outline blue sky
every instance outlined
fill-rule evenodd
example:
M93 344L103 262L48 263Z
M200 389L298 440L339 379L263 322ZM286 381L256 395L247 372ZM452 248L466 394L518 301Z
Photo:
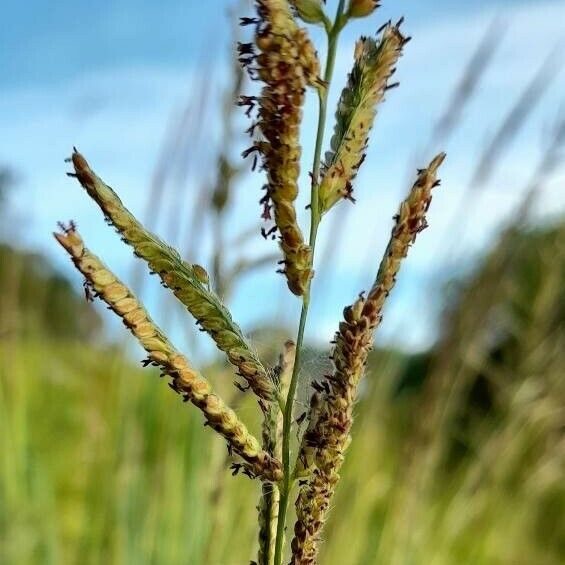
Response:
M30 0L21 2L12 2L3 7L3 27L0 37L0 85L6 86L56 83L79 75L86 70L96 70L125 65L175 65L184 66L197 55L199 46L207 39L212 39L222 45L230 27L221 14L237 3L227 0L212 0L206 3L184 0L163 0L159 2L132 0L98 0L94 3L74 0L60 0L49 2L42 0ZM384 3L381 13L383 19L405 14L423 24L455 14L472 14L478 10L499 8L507 10L520 4L528 5L528 1L508 0L449 0L423 1L398 0ZM220 50L217 57L224 57Z
M210 163L218 143L218 121L214 116L221 85L226 83L231 32L225 13L231 2L140 1L46 2L35 0L4 6L4 25L0 33L0 162L12 166L20 180L12 197L9 221L2 231L45 254L80 283L49 236L57 220L75 218L91 247L127 279L131 265L129 253L101 220L97 209L65 173L64 159L76 144L133 211L143 215L151 179L165 132L187 102L205 94L211 108L205 115L206 127L194 133L194 147L188 145L186 183L180 214L186 219L196 204L195 189L210 180ZM343 225L336 240L337 223L329 218L321 230L321 251L333 259L331 266L320 269L309 337L323 343L333 334L343 306L371 281L390 230L390 220L417 167L423 165L437 147L429 147L430 133L470 57L494 16L505 22L501 42L458 129L445 148L449 156L443 172L444 187L436 194L429 220L432 227L423 234L405 266L379 338L409 347L424 347L433 335L435 305L442 301L437 289L443 273L468 267L516 207L543 149L548 130L565 106L565 75L559 72L504 155L486 186L462 206L478 154L552 49L558 66L565 48L565 3L561 1L437 1L383 0L383 8L368 20L353 23L343 36L332 97L334 102L349 70L354 39L361 33L370 33L388 18L406 17L405 30L413 37L399 66L400 89L393 90L379 112L366 163L357 181L357 206L344 213L345 203L337 213ZM283 280L269 268L243 281L234 297L233 312L247 329L274 315L292 326L299 302L285 293ZM233 235L254 224L258 215L257 201L262 179L258 173L242 177L227 232ZM547 182L533 216L540 222L565 211L564 176L561 170ZM304 132L313 131L316 108L311 96L305 109ZM257 256L275 249L258 237L245 252ZM153 288L148 301L156 310L156 320L170 323L157 307L162 304L159 291ZM455 213L466 215L464 233L453 232ZM209 238L204 238L194 259L205 264ZM164 237L175 231L165 221L156 228ZM305 134L304 153L308 162L312 150L310 138Z

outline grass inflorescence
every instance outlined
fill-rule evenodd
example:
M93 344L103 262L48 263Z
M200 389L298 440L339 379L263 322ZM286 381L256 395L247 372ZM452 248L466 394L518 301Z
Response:
M271 219L271 210L276 227L280 234L280 244L283 254L283 271L286 276L289 288L294 294L301 295L305 293L311 277L312 251L305 241L297 221L295 203L298 193L298 179L300 172L301 148L299 142L300 126L306 86L320 86L319 67L317 55L305 29L298 27L287 1L273 0L258 0L257 5L257 17L253 22L256 27L254 44L240 44L241 58L252 78L261 81L264 85L258 97L243 96L240 104L248 107L249 115L257 105L257 119L249 132L253 134L256 128L262 136L244 155L258 152L267 175L266 193L262 199L264 219Z
M299 456L300 464L309 471L308 481L300 489L296 504L297 519L293 544L293 563L314 563L318 552L319 539L337 482L345 451L351 440L350 433L353 420L353 407L356 400L359 383L364 373L368 355L372 347L374 331L382 319L382 309L386 298L394 286L401 262L406 257L410 245L415 241L417 234L427 226L425 216L431 201L431 191L438 183L436 173L445 156L441 153L419 175L407 198L400 206L390 240L379 268L374 284L365 297L363 292L356 302L344 309L344 317L335 336L335 344L332 354L334 372L325 376L321 397L319 391L314 392L309 415L309 427L303 435Z
M246 427L237 416L212 389L211 384L191 366L186 358L175 349L163 332L151 319L145 309L129 289L93 254L85 246L73 224L54 236L70 255L76 267L84 276L87 287L92 289L121 319L148 354L147 364L152 364L161 368L164 373L171 378L170 386L174 391L182 396L185 402L190 402L202 411L209 425L227 440L229 449L241 456L249 466L250 473L268 480L276 480L280 475L280 465L274 458L261 448L257 439L250 434Z
M327 211L341 199L353 199L353 181L365 158L369 135L375 117L377 105L384 99L385 92L397 84L388 82L395 71L395 66L408 39L401 34L399 21L397 25L387 24L378 38L366 37L361 38L356 45L354 65L350 73L347 86L342 91L335 117L336 121L334 133L330 143L331 149L326 154L322 181L320 187L320 207L322 213Z
M85 158L75 150L71 158L75 171L72 175L76 177L87 192L100 207L108 221L118 230L124 242L132 246L136 255L146 261L152 272L157 274L166 285L195 318L197 322L214 340L221 351L225 352L229 360L246 380L255 393L262 398L269 399L273 397L274 388L256 354L246 340L242 332L221 300L209 287L207 271L199 265L190 264L183 260L177 251L163 242L155 235L146 230L123 204L115 192L98 177L90 168Z
M356 44L353 67L339 100L333 137L322 161L328 102L340 34L352 18L365 18L374 12L378 4L372 0L339 0L333 20L326 13L324 4L317 0L255 0L255 16L243 18L241 23L254 25L253 42L238 44L239 60L261 87L257 96L241 96L239 103L254 120L249 130L254 140L244 156L252 155L266 175L262 204L264 220L273 220L274 226L264 234L278 236L283 258L280 263L290 291L303 302L295 345L287 342L278 366L271 369L263 362L213 288L206 268L182 259L179 253L145 228L122 203L117 194L94 173L84 157L75 150L71 159L75 177L99 206L107 220L192 315L254 392L263 418L262 441L256 439L234 411L212 389L211 383L195 370L154 323L136 297L84 245L73 224L56 235L91 288L121 318L148 353L148 362L159 366L171 379L171 387L203 412L208 425L226 439L234 468L262 481L258 513L259 565L282 565L290 501L299 480L291 564L308 565L317 562L322 532L351 435L354 404L385 301L394 286L401 263L417 236L427 225L425 219L444 154L438 155L419 175L396 217L391 237L371 289L346 308L337 332L332 354L334 372L316 381L297 454L293 454L291 438L301 428L294 418L294 406L301 373L301 355L309 311L318 227L325 214L343 198L352 200L352 183L363 162L378 105L394 85L390 81L407 40L397 24L386 23L374 37L362 37ZM302 113L308 86L319 99L319 112L310 180L310 238L306 239L295 206L300 190ZM327 35L327 50L323 73L317 52L307 30L297 20L321 25Z

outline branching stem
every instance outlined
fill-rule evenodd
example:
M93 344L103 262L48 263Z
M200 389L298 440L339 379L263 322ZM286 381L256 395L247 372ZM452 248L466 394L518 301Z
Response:
M291 462L290 441L292 429L293 410L300 369L304 335L310 302L310 282L303 296L302 306L296 343L296 350L293 371L284 408L282 450L284 477L280 486L280 496L274 561L274 565L282 565L285 527L289 498L294 484L293 469ZM319 104L319 113L312 171L311 198L310 206L311 216L309 244L312 251L312 265L314 258L317 234L321 216L319 204L319 178L321 163L321 155L327 116L327 102L329 89L334 69L339 35L345 23L344 8L345 0L340 0L337 9L333 25L327 30L328 42L327 60L324 75L324 85L318 90Z

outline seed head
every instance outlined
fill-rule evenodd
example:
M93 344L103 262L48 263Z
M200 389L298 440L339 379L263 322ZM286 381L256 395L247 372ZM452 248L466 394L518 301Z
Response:
M277 485L263 484L261 496L258 507L259 537L258 565L268 565L273 563L278 513L278 505L280 494ZM263 442L262 446L265 452L280 460L282 456L283 415L278 406L273 403L262 406L264 419L262 436ZM277 385L280 396L286 398L289 382L294 364L295 348L293 341L286 341L284 350L279 357L279 363L274 369L274 381Z
M265 399L272 399L274 392L274 387L258 357L246 340L241 330L233 320L230 313L219 297L209 287L208 275L203 267L183 261L178 252L146 229L123 204L111 187L107 185L93 172L85 158L75 150L72 157L76 177L87 192L99 206L110 223L115 226L125 242L133 247L135 254L145 260L152 272L157 273L163 282L174 294L215 342L218 348L226 354L229 360L238 370L258 396Z
M310 247L306 244L297 220L294 202L298 195L298 179L300 172L301 148L299 144L299 132L306 85L319 85L319 64L315 50L305 30L298 27L293 17L287 0L256 0L257 12L255 43L258 53L243 56L243 62L248 68L252 77L264 82L264 86L259 97L242 97L240 104L248 107L249 114L257 107L257 120L254 127L262 135L244 155L259 155L267 175L266 193L261 200L264 219L271 219L271 210L280 235L280 244L284 257L282 272L286 275L289 288L296 295L303 295L312 276Z
M277 460L261 448L256 438L252 436L236 414L213 391L210 383L191 366L186 358L175 349L164 333L153 321L143 306L128 288L102 263L100 259L86 248L78 232L73 228L67 228L61 233L54 233L55 238L70 255L76 268L84 275L87 284L122 320L125 325L137 339L148 354L148 364L156 364L172 379L170 385L173 390L183 396L202 411L206 419L207 424L219 433L227 440L229 448L239 455L245 462L249 472L270 481L280 480L281 474L281 465Z
M342 92L336 113L336 123L331 141L331 150L327 154L319 193L321 213L325 212L343 198L352 200L353 182L364 159L370 133L376 113L376 107L384 98L386 90L391 87L389 81L395 70L395 66L402 52L403 47L407 40L400 31L399 25L387 24L378 39L364 37L358 41L355 48L355 61L346 86Z
M301 440L298 470L304 475L309 473L309 481L300 489L296 504L297 519L294 530L292 565L310 565L315 563L319 547L319 536L326 520L332 496L340 477L339 472L344 458L344 454L351 440L350 433L353 420L353 407L357 397L358 385L364 373L367 358L372 346L374 331L381 321L384 302L394 286L401 262L406 256L418 233L426 226L425 217L431 198L431 191L439 183L436 179L437 170L446 155L441 154L432 160L427 169L421 170L406 200L402 203L374 284L366 297L362 294L353 304L345 308L343 318L335 337L335 344L332 356L334 367L333 374L326 376L326 387L318 387L322 395L321 400L314 394L310 410L309 420L311 424Z

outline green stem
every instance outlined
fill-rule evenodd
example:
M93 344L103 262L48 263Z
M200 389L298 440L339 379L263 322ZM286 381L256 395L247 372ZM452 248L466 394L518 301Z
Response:
M296 350L293 370L284 408L283 425L282 453L284 477L280 489L280 495L274 561L274 565L282 565L285 526L289 499L294 482L290 459L290 443L292 428L293 409L301 363L304 336L310 301L310 282L303 297L302 306L296 343ZM309 244L311 249L313 265L318 228L321 218L319 203L319 176L321 164L321 155L327 115L327 98L335 64L335 60L339 35L345 23L345 19L343 15L345 0L340 0L337 9L333 25L328 32L328 52L324 77L324 85L319 91L319 113L312 171L311 200L310 204L311 216Z

